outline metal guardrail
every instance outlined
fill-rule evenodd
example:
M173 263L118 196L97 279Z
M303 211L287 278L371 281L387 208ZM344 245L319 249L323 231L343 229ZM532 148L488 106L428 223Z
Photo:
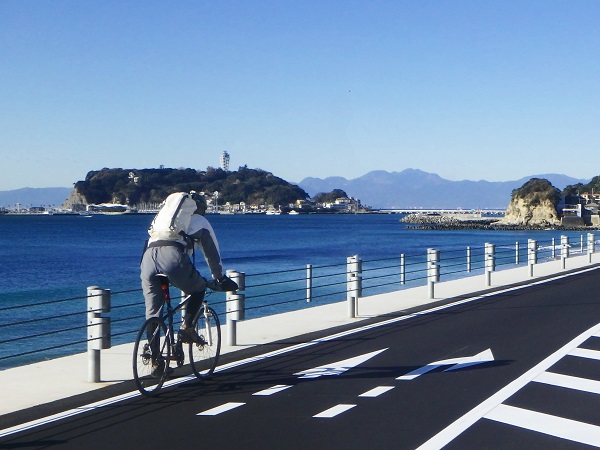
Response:
M589 263L595 250L594 233L581 236L578 243L572 242L566 236L546 242L529 239L526 245L516 242L514 247L487 243L482 247L469 247L459 250L427 249L426 253L411 255L401 254L396 258L363 260L357 255L349 256L343 264L316 266L309 264L302 268L247 275L241 272L229 271L228 275L240 285L239 291L227 294L224 300L209 301L219 314L226 314L228 345L236 345L238 321L311 306L335 302L346 299L348 318L356 317L359 302L364 296L401 290L409 286L427 285L428 298L434 298L436 285L441 279L448 280L471 276L475 271L484 273L486 286L491 286L492 274L499 269L527 265L531 278L539 261L561 260L561 267L565 269L567 259L573 254L587 254ZM88 347L88 381L100 381L100 352L115 343L131 342L143 320L143 300L140 289L117 292L93 286L88 288L86 296L1 308L3 318L18 318L8 323L0 323L0 336L11 336L0 340L0 369L79 352ZM57 315L50 312L58 305L72 305L68 307L72 312ZM26 332L36 328L37 333L8 333L2 332L20 325ZM87 301L87 309L81 308L82 299Z

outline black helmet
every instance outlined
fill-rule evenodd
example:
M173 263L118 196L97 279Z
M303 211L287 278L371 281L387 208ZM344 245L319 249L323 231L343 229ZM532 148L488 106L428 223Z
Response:
M190 191L190 195L192 199L196 202L197 208L195 212L196 214L205 215L207 208L207 203L203 193L198 193L194 191Z

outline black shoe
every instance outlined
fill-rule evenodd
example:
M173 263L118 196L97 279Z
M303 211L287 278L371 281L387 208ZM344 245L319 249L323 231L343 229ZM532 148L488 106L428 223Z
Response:
M184 343L193 343L201 345L205 345L205 341L199 336L194 328L190 327L181 327L178 333L179 339Z
M158 378L162 377L165 370L165 362L163 359L152 364L152 368L151 375L154 377ZM167 369L167 375L169 375L173 373L173 369L169 366Z

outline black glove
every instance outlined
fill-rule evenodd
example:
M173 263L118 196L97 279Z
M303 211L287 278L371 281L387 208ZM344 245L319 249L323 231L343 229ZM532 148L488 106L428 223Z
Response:
M238 285L226 275L224 275L224 276L216 280L217 282L217 286L219 291L229 292L231 291L235 291L238 289Z

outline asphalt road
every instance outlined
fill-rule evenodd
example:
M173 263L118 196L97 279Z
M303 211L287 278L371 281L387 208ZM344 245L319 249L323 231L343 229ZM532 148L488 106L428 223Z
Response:
M406 316L380 318L358 328L338 330L337 335L312 336L307 344L287 342L278 346L280 354L261 358L257 348L222 359L232 364L225 366L208 382L189 381L165 390L158 398L135 397L79 410L76 415L0 438L0 448L92 448L96 449L190 447L209 449L271 448L276 449L411 449L420 448L477 449L563 449L600 447L600 336L600 271L593 270L547 282L492 293L474 301L465 301ZM234 357L257 357L236 364Z

